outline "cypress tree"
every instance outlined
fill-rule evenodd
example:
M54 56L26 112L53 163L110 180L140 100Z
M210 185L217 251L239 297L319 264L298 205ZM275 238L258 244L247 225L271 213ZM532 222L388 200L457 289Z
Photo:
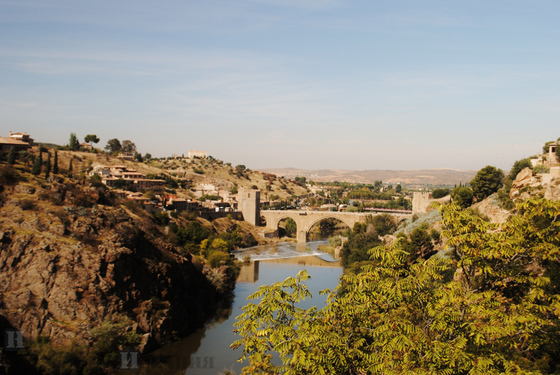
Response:
M68 171L68 176L71 177L72 177L73 167L72 162L72 158L70 158L69 166Z
M53 166L52 170L53 174L57 174L59 173L58 162L58 157L56 149L54 152L54 159Z
M41 172L41 159L38 157L36 157L34 161L32 166L31 173L36 176L40 174Z
M16 147L11 147L9 152L8 155L8 164L13 165L15 164L16 157L15 148Z
M50 153L48 153L48 156L46 164L45 175L45 179L48 179L50 175L51 171L51 160Z

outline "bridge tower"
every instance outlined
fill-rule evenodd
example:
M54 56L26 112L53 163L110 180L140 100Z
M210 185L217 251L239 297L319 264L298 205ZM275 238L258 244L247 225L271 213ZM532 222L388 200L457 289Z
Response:
M258 190L240 188L238 195L238 206L243 215L244 220L256 226L260 226L260 191Z

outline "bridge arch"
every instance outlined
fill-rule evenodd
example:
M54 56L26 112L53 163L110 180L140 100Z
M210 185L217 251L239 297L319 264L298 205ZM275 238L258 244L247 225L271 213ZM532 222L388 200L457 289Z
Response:
M261 211L261 216L265 217L267 229L277 231L280 221L289 217L295 221L297 226L297 238L298 242L307 242L307 234L311 227L322 220L329 218L337 219L352 228L356 222L366 222L366 217L371 214L353 213L346 213L327 211L306 211L284 210L271 210L267 211Z
M339 218L333 216L327 217L319 218L313 222L310 222L306 231L307 232L306 236L308 240L324 239L324 238L332 236L336 234L340 234L344 232L348 229L352 230L354 225L348 222L348 220L342 220ZM319 235L319 237L315 236Z

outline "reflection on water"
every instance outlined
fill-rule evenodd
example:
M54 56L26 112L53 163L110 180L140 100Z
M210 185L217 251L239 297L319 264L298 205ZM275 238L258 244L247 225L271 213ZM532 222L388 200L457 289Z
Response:
M237 316L241 314L241 309L247 302L247 297L256 291L259 286L271 284L296 275L301 269L306 269L311 277L306 284L315 299L309 299L302 303L301 307L306 308L316 305L320 308L324 306L325 296L321 296L318 292L326 288L333 289L337 286L342 272L338 261L334 261L329 255L318 251L317 246L327 241L318 241L307 244L311 250L299 250L295 244L278 244L275 251L269 246L262 246L264 260L252 262L243 266L234 292L235 298L232 304L230 315L224 321L215 321L182 340L165 346L151 354L146 359L153 364L147 366L143 366L139 374L164 374L168 375L189 374L211 375L220 374L227 370L240 374L243 364L236 362L241 354L240 350L234 351L228 346L239 337L233 333L233 325ZM256 259L262 258L257 248L251 248L240 252L243 259L245 251L250 251ZM283 255L293 255L288 258L279 258ZM309 252L315 255L302 254L302 251Z
M293 243L291 242L257 246L239 250L234 252L235 257L239 260L245 260L248 256L251 261L294 258L298 257L317 256L323 257L327 256L331 260L335 260L330 255L317 249L319 245L328 245L328 241L324 240L320 241L314 241L306 243Z

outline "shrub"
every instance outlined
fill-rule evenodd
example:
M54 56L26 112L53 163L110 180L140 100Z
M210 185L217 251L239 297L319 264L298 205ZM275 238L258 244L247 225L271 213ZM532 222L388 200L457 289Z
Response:
M230 258L229 254L225 252L217 250L218 251L213 251L208 258L208 262L211 267L214 268L218 267L221 265L227 264Z
M448 188L437 188L432 191L432 198L437 199L442 198L450 194L451 190Z

